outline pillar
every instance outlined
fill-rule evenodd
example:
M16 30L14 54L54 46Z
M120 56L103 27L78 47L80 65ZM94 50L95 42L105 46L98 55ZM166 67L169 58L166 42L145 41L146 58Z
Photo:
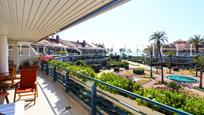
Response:
M8 47L7 36L3 35L0 35L0 73L4 73L9 72L8 65Z

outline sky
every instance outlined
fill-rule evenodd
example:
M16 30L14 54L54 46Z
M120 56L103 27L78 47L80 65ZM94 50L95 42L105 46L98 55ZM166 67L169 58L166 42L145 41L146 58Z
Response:
M100 15L65 30L59 33L60 38L63 39L75 41L79 40L80 41L86 40L88 42L93 43L104 43L106 48L113 48L116 53L119 48L130 48L134 52L138 48L142 50L146 45L150 44L149 40L149 36L156 31L165 31L167 35L169 43L170 43L179 39L188 40L192 36L196 34L204 35L204 0L130 0L130 1L122 5Z

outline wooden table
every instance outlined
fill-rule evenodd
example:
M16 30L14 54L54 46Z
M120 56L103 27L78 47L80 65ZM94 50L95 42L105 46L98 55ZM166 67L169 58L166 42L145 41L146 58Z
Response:
M24 115L25 114L24 103L23 101L19 101L19 102L7 104L4 104L0 105L0 113L7 115Z

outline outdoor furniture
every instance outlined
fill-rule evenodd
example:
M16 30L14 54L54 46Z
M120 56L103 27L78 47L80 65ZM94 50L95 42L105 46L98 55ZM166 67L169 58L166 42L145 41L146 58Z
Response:
M22 96L29 96L33 95L34 97L34 105L35 103L36 97L38 96L37 85L37 80L36 82L37 78L38 68L36 67L24 67L26 68L22 68L20 73L21 73L20 79L20 83L19 81L15 86L14 103L16 100L16 94L19 94L19 99ZM28 93L30 94L25 94ZM22 94L24 95L21 95Z
M8 96L10 94L5 91L0 91L0 98L1 96L5 97L7 103L9 103Z
M16 76L16 67L17 66L13 65L11 67L10 65L9 72L1 74L0 75L0 96L6 97L5 98L7 103L9 103L8 97L9 93L8 94L6 90L14 86L15 84L14 80L17 79Z
M10 87L11 87L16 83L14 82L16 79L20 79L16 77L16 65L13 65L9 68L9 72L1 74L0 75L0 80L1 84L8 85Z
M17 103L4 104L0 105L0 115L2 114L5 115L24 115L25 113L24 102L15 102Z

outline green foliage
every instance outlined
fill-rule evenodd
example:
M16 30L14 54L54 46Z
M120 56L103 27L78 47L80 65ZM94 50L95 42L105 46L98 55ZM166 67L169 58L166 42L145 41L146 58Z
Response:
M169 87L173 89L174 90L178 90L180 87L177 83L173 82L170 82L166 85Z
M130 80L126 78L121 77L113 73L105 73L105 72L101 74L100 77L97 78L100 80L106 82L110 84L124 89L129 90L131 89L131 84L132 84ZM104 85L98 84L100 88L111 92L114 93L118 93L117 91L112 89L109 87Z
M137 69L133 69L133 73L138 74L144 74L144 68L135 68Z
M77 60L74 64L74 65L86 67L87 65L85 61L81 60Z
M90 67L97 73L99 73L101 68L101 66L96 64L91 64Z
M116 67L123 68L129 66L129 63L127 61L115 60L110 60L107 62L107 66L115 68L113 67Z
M141 93L142 89L142 85L139 83L137 82L133 84L133 92L139 94Z
M178 67L174 67L173 70L174 71L179 71L179 68Z
M200 99L193 97L186 96L185 94L175 92L167 90L163 90L152 88L144 89L144 91L138 86L136 84L135 89L133 86L133 91L136 93L141 95L150 99L170 106L184 111L189 112L193 114L199 115L204 114L204 99ZM159 108L139 99L136 99L136 100L138 103L149 107L160 111L168 114L168 112Z
M119 72L120 70L120 68L119 67L115 67L114 70L114 72Z
M82 74L95 78L93 77L96 77L96 73L95 72L92 68L88 67L73 65L71 63L67 62L61 62L54 60L48 62L54 65L57 65L57 70L58 70L60 71L65 69L65 68L69 70L73 70L70 72L70 75L78 77L78 78L84 80L82 81L86 81L86 79L79 74L75 72L83 73Z
M100 76L96 77L96 75L93 69L88 67L84 67L80 66L72 65L69 63L52 60L49 63L64 67L68 69L82 73L89 76L94 77L100 80L108 83L115 86L122 88L126 90L133 91L133 92L143 96L150 99L170 106L184 111L189 112L196 115L203 115L204 113L204 99L194 97L190 97L182 93L178 93L173 91L167 90L156 89L154 88L149 88L143 89L140 83L133 83L133 82L126 78L121 77L113 73L102 73ZM166 114L173 114L168 112L163 109L141 100L137 98L136 101L140 104L147 106L153 109L157 110ZM119 93L119 92L107 86L108 85L97 84L101 89L112 92L113 93ZM85 81L87 80L85 78L75 72L70 72L70 75L75 76ZM169 83L168 86L173 88L177 88L177 86L173 83Z
M66 54L66 52L64 51L58 51L57 54Z

